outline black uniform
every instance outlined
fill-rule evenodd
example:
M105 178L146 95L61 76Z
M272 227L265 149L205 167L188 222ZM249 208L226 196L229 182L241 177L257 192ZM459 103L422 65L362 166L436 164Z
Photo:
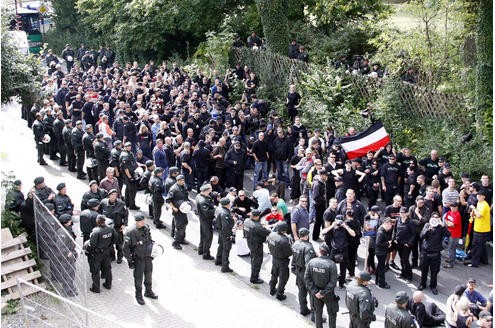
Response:
M163 181L160 177L154 175L150 179L148 185L151 194L152 200L152 210L153 210L152 214L154 224L158 226L162 224L160 219L162 212L162 207L165 202L164 200L163 193L166 191L164 186Z
M356 281L352 281L346 288L346 305L349 311L350 319L350 328L366 328L370 326L371 322L376 320L376 316L374 314L375 306L373 298L370 289L366 286L360 284Z
M57 118L53 123L53 131L55 139L56 145L56 150L60 155L60 160L59 164L62 166L66 166L67 165L66 156L66 150L63 135L63 130L65 126L64 120L59 118Z
M117 178L119 185L120 193L120 195L122 190L123 184L123 177L124 173L121 171L119 161L122 150L121 148L116 148L116 147L111 150L110 161L109 165L114 168L115 172L115 177Z
M90 265L90 270L92 277L93 284L92 285L92 291L96 292L100 292L100 271L101 273L101 277L105 279L104 287L110 290L112 283L111 260L110 252L118 238L117 234L114 229L105 225L102 225L94 228L91 233L88 252L89 253L88 258Z
M386 285L385 276L386 269L385 266L386 257L389 251L391 237L388 231L382 227L379 227L377 233L375 245L375 254L378 261L376 269L376 283L379 287Z
M71 138L72 132L72 128L66 125L63 129L62 131L63 141L64 141L65 153L67 154L68 170L72 172L76 172L76 158L73 146L72 145Z
M96 199L100 201L107 197L107 193L108 194L106 190L101 188L98 188L96 192L93 192L90 190L84 193L82 197L81 204L81 210L83 210L88 209L87 202L91 199ZM89 233L91 232L90 230Z
M404 222L399 218L396 223L396 227L395 240L399 254L401 262L401 276L406 279L412 280L413 276L412 270L411 263L409 259L416 235L416 227L413 221L409 218Z
M263 244L270 233L270 231L262 226L260 222L252 219L247 219L244 223L244 236L247 240L247 243L250 250L251 264L251 271L250 280L251 282L255 281L259 279L259 273L262 265L263 259Z
M233 234L234 220L231 215L230 210L222 206L220 206L215 214L218 227L219 231L218 242L218 246L215 264L218 265L222 265L222 270L229 269L229 256L233 241L236 238Z
M100 181L106 177L106 170L109 166L111 153L106 144L103 140L99 140L94 143L94 154L97 164L98 181Z
M385 163L380 169L380 175L384 178L384 182L386 187L385 196L384 196L386 205L392 204L393 198L396 195L400 193L399 187L400 177L400 166L397 164Z
M76 155L76 160L77 172L78 178L81 178L85 176L83 169L85 158L84 150L82 140L84 134L83 130L77 127L72 128L71 137L71 144L73 148Z
M307 264L311 260L317 256L311 242L301 239L292 244L293 259L292 263L294 264L295 268L296 280L296 284L298 288L298 297L300 309L301 314L302 313L308 312L307 300L308 290L306 285L304 281L304 276ZM310 297L311 308L314 309L313 301Z
M117 252L117 261L120 262L123 256L122 249L123 241L123 237L122 226L127 226L128 218L128 211L125 206L125 204L122 200L118 199L113 203L110 202L109 198L106 198L101 201L99 209L100 213L113 220L114 224L114 228L117 233L118 237L117 241L115 245ZM113 258L115 258L115 253L112 248L111 253Z
M173 219L175 223L174 241L173 244L174 246L185 242L185 238L186 228L188 221L187 215L179 211L173 211ZM181 186L177 183L176 183L169 189L166 201L167 203L171 203L178 209L183 202L188 200L188 193L185 184Z
M409 311L395 304L391 304L386 307L385 314L385 319L384 328L412 328L416 327L414 321L413 316L409 312Z
M95 140L95 136L91 133L87 132L83 135L82 141L83 145L83 149L85 150L85 154L87 161L86 167L89 180L97 180L98 182L98 172L97 163L95 157L93 142Z
M278 297L284 295L285 286L289 278L289 258L292 254L292 250L289 237L281 232L271 232L267 239L270 252L272 256L272 263L271 278L269 282L270 290L270 294L273 295L276 293Z
M339 298L335 295L334 291L337 281L337 268L334 262L330 258L329 256L322 256L311 260L310 259L305 272L305 279L306 285L314 302L315 318L316 328L323 328L322 319L323 308L325 304L327 308L329 327L336 327L336 314L339 310L339 306L338 302ZM323 298L319 299L315 297L318 292L324 296Z
M204 259L208 259L211 257L210 252L213 236L213 220L215 217L215 205L211 197L198 194L196 197L196 205L198 213L200 225L200 240L198 248L198 254L203 256Z
M142 293L143 277L144 275L145 296L148 294L152 294L152 274L153 266L152 262L153 258L151 257L154 242L151 238L150 230L148 226L144 226L140 228L133 227L125 233L124 254L131 268L134 268L134 278L136 299L142 299Z
M443 248L442 243L443 239L450 237L450 233L446 227L440 225L436 227L431 227L429 223L426 223L420 235L422 241L422 245L420 258L421 276L421 286L426 286L428 271L430 271L430 288L436 288L437 284L437 276L440 270L441 260L441 251Z
M47 134L51 137L50 142L46 144L45 151L46 154L48 150L49 156L50 154L50 159L58 159L57 154L56 156L57 150L57 140L54 133L53 126L53 125L55 121L55 117L51 113L49 115L47 113L44 118L43 121L45 132Z
M312 193L313 201L315 208L315 222L313 230L313 240L319 240L320 231L324 224L323 219L323 215L325 211L327 202L326 197L326 184L318 178L313 179Z
M72 215L73 210L74 206L69 196L58 193L55 197L54 199L55 209L56 216L58 217L63 214L67 214Z
M40 120L36 119L33 124L32 127L33 132L37 150L38 158L38 163L43 165L47 165L43 157L44 155L44 145L42 141L45 133L44 130L44 125Z
M90 239L90 235L95 227L96 227L96 219L99 214L98 212L92 209L86 209L81 212L80 217L80 229L82 233L83 239L83 243Z
M120 171L123 177L123 181L126 187L125 194L125 201L126 205L131 209L138 209L135 203L135 199L137 191L137 182L134 176L134 171L139 167L132 152L125 150L123 150L119 157L119 161ZM128 169L130 177L124 172Z
M22 204L24 201L24 194L15 187L14 189L9 190L5 198L5 209L15 212L19 214L21 211Z

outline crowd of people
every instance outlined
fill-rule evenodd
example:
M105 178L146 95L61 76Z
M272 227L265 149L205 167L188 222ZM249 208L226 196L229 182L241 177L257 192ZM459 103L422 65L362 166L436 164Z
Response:
M396 150L392 144L367 153L365 157L348 160L331 126L312 129L306 127L299 116L301 97L294 85L289 86L286 103L288 120L255 96L260 82L253 70L240 64L222 76L214 69L209 76L198 71L191 76L174 63L157 66L152 62L140 67L137 62L120 65L105 47L100 56L93 56L88 66L82 58L93 53L78 49L77 59L65 75L56 64L43 76L43 87L49 94L42 107L23 108L23 116L33 131L40 165L47 165L46 156L81 179L89 179L89 190L82 196L80 225L91 261L93 280L92 292L99 293L100 270L106 279L105 287L111 289L110 258L120 264L125 256L134 273L138 304L144 304L142 293L143 276L146 297L157 298L151 288L151 238L142 213L135 214L136 228L127 230L129 210L137 211L136 194L141 189L147 196L148 214L158 229L166 228L161 219L163 206L172 212L172 246L179 251L186 243L187 214L192 208L188 197L196 195L195 207L200 219L201 240L198 254L220 266L222 272L230 272L229 255L237 229L243 228L250 252L252 269L250 282L262 283L259 272L263 258L263 243L267 241L272 257L272 276L269 292L282 302L290 269L296 274L301 314L312 314L317 326L321 328L323 305L327 306L329 324L334 325L339 303L333 289L347 287L350 279L356 279L356 296L375 274L377 287L389 289L386 271L400 271L400 280L413 281L412 267L422 270L417 292L426 288L428 279L431 292L437 294L437 277L441 267L448 270L455 265L456 250L468 236L472 236L465 264L473 268L488 264L487 244L491 235L490 221L493 189L487 174L478 183L463 172L459 186L448 160L432 150L429 157L418 160L409 148ZM74 206L67 194L65 184L57 185L57 195L38 178L25 201L19 180L6 205L18 211L29 233L34 234L34 221L29 211L33 192L43 203L53 203L55 216L64 220L74 213ZM388 311L396 315L404 307L417 309L423 294L419 293L406 302L403 294L396 296L397 307ZM364 311L347 299L352 319L371 323L374 308ZM231 79L244 81L245 88L242 99L231 99ZM364 240L367 253L364 270L356 274L358 248ZM217 257L210 255L214 227L219 231ZM245 186L246 171L253 169L252 184ZM318 258L309 239L320 242ZM71 59L75 54L68 45L64 51ZM358 132L350 126L346 135L354 135ZM447 258L442 267L442 253L445 247ZM492 310L481 303L478 308ZM310 309L307 304L308 292L310 296Z

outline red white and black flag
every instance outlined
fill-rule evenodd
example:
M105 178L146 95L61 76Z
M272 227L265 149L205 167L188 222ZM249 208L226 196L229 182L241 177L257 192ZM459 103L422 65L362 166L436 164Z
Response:
M346 153L348 159L353 159L359 157L365 156L369 150L374 151L386 146L391 140L383 125L380 121L376 121L374 124L364 131L352 136L348 136L340 138L342 148Z

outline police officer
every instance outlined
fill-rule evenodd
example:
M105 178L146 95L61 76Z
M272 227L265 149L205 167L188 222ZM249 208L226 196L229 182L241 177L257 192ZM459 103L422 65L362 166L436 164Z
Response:
M100 201L107 197L107 191L104 189L98 187L98 184L96 180L93 180L89 182L89 184L90 190L84 193L82 197L81 204L81 210L85 210L85 209L89 208L87 204L88 201L93 198L98 200L99 201Z
M101 277L106 280L103 286L107 289L111 289L112 282L111 261L110 250L117 241L117 234L114 229L106 225L106 219L104 215L98 215L96 219L96 227L92 230L91 235L89 240L88 251L89 254L88 259L90 262L90 270L93 282L90 290L95 293L100 293L100 271L101 273Z
M121 193L123 185L123 172L121 172L119 162L120 156L122 152L122 141L120 140L116 140L113 144L114 148L111 150L110 161L109 165L114 168L115 176L117 178L119 185L119 191L121 195Z
M34 179L34 193L42 203L46 204L47 203L54 203L55 194L51 188L46 186L45 182L44 181L44 177L38 177Z
M54 133L53 126L54 123L56 118L52 115L52 108L47 106L45 116L43 120L44 127L45 129L45 133L49 135L51 139L49 143L47 145L46 143L45 152L48 151L51 160L56 160L60 158L56 155L57 151L57 141Z
M320 256L309 261L306 268L304 279L313 301L315 313L315 322L317 328L323 328L323 307L326 305L329 318L328 321L329 327L336 327L336 314L339 309L338 300L340 299L335 295L334 290L337 283L337 268L334 262L331 260L329 255L330 251L329 247L323 242L319 247Z
M159 167L154 169L153 175L150 179L148 184L152 199L152 213L153 221L157 229L166 229L165 225L161 222L162 206L165 204L163 195L165 190L162 178L163 172L163 168Z
M271 232L267 238L269 250L272 255L272 263L271 278L269 282L270 290L270 295L276 295L276 298L281 301L286 299L286 295L284 294L285 286L289 278L289 258L292 254L292 251L289 237L285 234L288 230L288 226L286 222L280 222L276 227L277 231Z
M300 309L300 313L304 316L311 313L313 312L308 308L307 302L308 290L304 281L304 276L307 264L311 260L316 257L316 254L313 246L309 240L309 236L310 232L307 228L299 228L299 239L292 245L293 259L292 263L294 264L295 268L296 280L296 284L298 288L298 297ZM310 299L311 307L314 309L312 298Z
M174 241L172 245L175 249L179 250L183 249L182 248L181 244L185 245L188 244L185 240L186 227L188 223L187 214L181 212L179 209L180 206L183 202L188 201L188 193L185 184L185 177L182 175L178 175L176 179L176 183L169 189L166 201L172 209L172 213L175 224Z
M415 328L414 318L413 317L406 308L409 300L407 293L403 291L398 291L395 296L395 304L391 304L386 306L385 315L385 319L384 328Z
M67 214L72 215L74 207L73 203L69 197L66 192L67 191L66 184L62 182L57 185L58 194L56 195L55 196L54 201L56 212L57 217L58 217L63 214Z
M98 171L97 162L95 158L94 147L93 143L96 138L93 133L93 126L90 124L86 124L86 132L83 136L82 141L86 159L86 167L89 180L98 180Z
M21 212L21 208L24 201L24 195L22 192L22 184L21 180L15 180L12 187L8 192L5 198L5 208L8 210L15 212L19 214Z
M210 253L210 248L212 243L213 235L213 220L215 216L215 204L213 200L210 195L212 191L212 186L209 184L205 184L200 187L200 193L196 197L196 205L198 213L200 225L200 240L198 248L198 255L202 255L204 260L214 260L214 258Z
M225 197L220 200L220 206L217 210L215 214L216 220L218 227L219 231L218 242L218 247L216 257L215 265L222 265L221 272L225 273L234 272L229 266L229 256L232 245L235 238L233 231L235 221L231 214L230 209L230 199L227 197Z
M149 196L149 204L147 199L148 209L149 217L153 219L153 208L151 198L151 194L150 187L149 183L152 177L154 171L156 167L155 168L155 163L151 160L146 160L145 165L146 169L142 175L139 181L138 188L138 190L144 190L145 195Z
M165 192L167 193L176 182L176 178L179 174L179 170L176 166L172 166L169 170L169 174L165 180ZM175 221L174 217L172 217L171 230L171 236L174 237L175 235Z
M56 263L57 271L57 279L60 283L65 295L69 297L77 295L77 291L74 285L75 271L75 263L77 256L75 245L75 235L72 229L72 222L71 215L67 214L63 214L58 218L63 227L59 227L56 232L57 237L56 240L56 251L55 251L57 259Z
M80 215L80 229L82 233L83 243L90 239L90 235L93 230L97 224L96 220L99 214L98 211L100 202L97 198L92 198L87 201L87 207L89 208L83 210Z
M32 128L36 145L38 157L38 160L37 160L40 165L48 165L48 164L44 159L44 144L42 140L43 140L45 133L44 129L44 125L42 121L42 116L40 113L36 113L35 118L36 118L32 126Z
M361 271L354 281L353 281L347 286L346 293L346 305L349 311L350 319L349 328L366 328L370 326L371 322L376 320L376 316L374 315L375 305L375 299L371 294L371 292L368 286L372 276L367 271Z
M440 270L441 260L441 251L443 250L442 241L446 238L450 238L450 233L447 228L443 225L441 217L437 212L433 212L430 221L426 223L420 235L422 241L422 245L420 258L421 276L421 282L417 290L423 290L426 286L428 271L430 271L430 286L431 290L434 295L438 295L437 284L437 276Z
M71 142L71 137L73 128L72 125L72 120L67 118L64 122L65 125L62 131L62 135L65 149L65 153L67 154L67 158L68 170L71 172L76 172L76 158L74 149Z
M98 133L94 142L94 154L97 164L98 181L103 180L106 176L106 170L109 166L111 153L104 140L104 136L102 133Z
M250 250L251 264L251 271L250 282L254 284L259 284L263 283L263 280L259 278L259 273L262 265L263 259L263 244L266 240L269 234L270 234L270 230L266 229L260 222L260 218L261 212L255 208L251 213L251 218L246 220L244 223L244 236L247 240L247 243Z
M62 109L61 111L60 109L57 114L56 119L53 123L53 131L55 139L56 145L57 150L60 155L60 159L59 164L61 166L66 166L68 165L66 159L66 152L63 135L63 130L65 126L64 118Z
M100 203L99 212L104 215L109 219L113 220L114 228L118 236L117 242L115 243L115 247L117 251L117 264L122 263L123 251L122 253L123 239L123 232L128 222L128 211L123 201L117 198L118 194L117 189L113 189L109 191L108 198L103 199ZM112 258L115 259L115 253L112 248L111 252Z
M76 156L77 178L80 179L85 179L86 174L83 169L85 158L84 150L82 140L84 133L82 129L82 120L77 120L76 123L76 127L73 128L71 134L71 144Z
M138 165L133 154L131 150L132 146L131 142L125 142L124 149L120 155L119 160L120 171L123 176L123 181L126 187L125 194L125 202L127 207L131 210L137 210L141 209L135 204L135 199L137 191L137 182L134 176L134 172L138 167Z
M144 276L144 281L145 291L144 296L153 299L157 299L158 297L152 290L152 274L153 266L151 257L154 242L151 238L151 233L149 227L145 225L144 216L141 212L135 215L135 226L125 232L124 253L130 269L134 270L133 272L135 288L135 296L138 304L143 305L145 304L142 292L143 278Z

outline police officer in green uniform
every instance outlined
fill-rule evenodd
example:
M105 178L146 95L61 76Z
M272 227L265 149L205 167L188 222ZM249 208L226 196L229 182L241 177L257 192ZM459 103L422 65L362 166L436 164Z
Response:
M368 287L369 282L371 279L371 275L365 271L361 271L354 281L349 284L346 289L346 305L349 311L350 319L349 328L366 328L370 326L371 322L376 320L376 316L374 315L375 305L375 298L371 295L371 291Z
M261 212L255 208L251 213L251 218L245 221L243 226L244 232L244 236L247 240L247 243L250 251L251 263L251 271L250 282L254 284L259 284L263 283L263 280L259 278L259 273L262 265L263 259L263 244L266 240L268 236L271 232L260 223L260 218Z
M313 246L309 240L310 231L305 227L299 229L299 239L292 245L293 259L292 263L295 265L296 284L298 288L298 297L300 309L300 314L305 315L309 314L312 312L308 307L307 302L308 290L304 281L304 276L307 264L312 259L316 257L316 254ZM310 299L311 303L311 308L314 309L312 299Z
M272 263L271 278L269 282L270 290L270 295L276 295L276 298L281 301L286 299L284 292L286 284L289 278L289 258L292 254L292 250L290 240L286 233L288 230L288 225L284 222L280 222L276 227L277 231L271 232L267 239L270 252L272 255Z
M123 251L122 252L123 240L123 232L128 222L128 211L123 201L117 198L118 193L116 189L109 190L108 198L103 199L100 203L99 212L104 215L109 219L113 220L114 228L118 236L117 242L115 243L115 247L117 251L117 264L122 263ZM111 252L112 258L115 259L115 252L112 248Z
M81 201L81 211L86 209L89 207L88 206L87 202L91 199L96 199L100 201L107 197L107 192L104 188L99 188L98 183L96 180L90 180L89 185L90 189L86 192L83 195Z
M150 201L148 201L147 200L149 217L153 219L153 206L151 197L150 182L151 179L153 175L153 173L156 167L155 166L154 162L151 160L147 160L145 163L146 169L141 177L139 181L138 188L138 190L144 190L144 194L148 197Z
M395 304L391 304L386 307L385 314L385 319L384 328L415 328L414 318L413 317L406 308L409 300L407 293L403 291L396 292L395 300Z
M125 142L124 149L120 155L119 160L120 171L123 176L123 181L126 187L125 194L125 202L127 207L131 210L139 210L140 208L136 206L135 201L137 190L137 182L134 176L134 171L139 167L132 152L132 142Z
M163 195L165 190L162 178L163 172L163 168L158 167L153 170L153 175L150 179L148 184L151 195L152 201L152 205L153 221L157 229L165 229L165 225L161 222L162 207L165 202Z
M331 259L329 255L330 251L329 247L323 242L319 247L320 257L310 260L307 265L304 278L307 287L313 299L315 314L315 322L317 328L323 328L323 308L326 304L328 317L328 324L330 328L336 327L336 315L339 310L339 306L338 302L339 298L335 295L334 290L337 283L337 269L336 265Z
M154 242L151 238L151 233L149 227L144 223L145 216L141 213L137 213L135 216L136 225L127 231L126 231L123 251L130 269L134 269L135 296L138 304L143 305L145 304L142 291L143 279L144 278L145 291L144 296L153 299L157 299L158 297L152 290L152 269L153 271L152 256L153 244Z
M200 241L198 247L198 255L202 255L204 260L214 260L214 257L210 255L210 250L212 242L213 236L213 220L215 217L215 205L213 199L209 196L212 191L212 186L209 184L205 184L200 187L200 193L196 197L196 205L198 213L200 225Z
M98 210L100 203L99 199L93 198L89 200L88 199L87 204L88 208L84 210L80 213L80 219L79 221L83 239L83 243L90 239L90 235L95 227L98 225L96 220L99 214Z
M233 234L233 230L235 223L235 221L231 214L230 209L230 199L227 197L220 199L220 206L217 210L215 214L216 220L219 230L218 243L218 247L216 257L215 265L222 265L221 272L225 273L234 272L229 266L229 256L232 245L235 238Z
M71 172L76 172L76 158L75 154L74 149L71 142L71 136L73 127L72 126L72 121L71 119L67 119L64 121L65 125L62 131L62 135L64 143L65 148L65 152L67 155L68 170Z
M172 245L175 249L182 250L181 244L185 245L188 243L185 241L186 227L188 223L187 214L181 212L179 209L180 206L183 202L188 201L188 193L185 184L185 177L182 175L177 175L176 182L170 189L167 196L166 201L172 209L173 220L175 221L175 226L174 241Z
M95 293L100 293L100 271L101 273L101 277L106 280L103 286L107 289L111 289L112 282L111 261L110 251L112 246L116 243L118 236L114 229L106 225L106 219L104 215L99 215L96 219L96 226L91 233L87 250L89 254L88 259L90 263L90 270L93 282L90 290Z
M55 195L54 201L56 213L57 218L58 217L63 214L67 214L72 215L74 207L73 203L69 197L66 193L66 184L64 183L59 183L57 186L58 193L59 194Z

